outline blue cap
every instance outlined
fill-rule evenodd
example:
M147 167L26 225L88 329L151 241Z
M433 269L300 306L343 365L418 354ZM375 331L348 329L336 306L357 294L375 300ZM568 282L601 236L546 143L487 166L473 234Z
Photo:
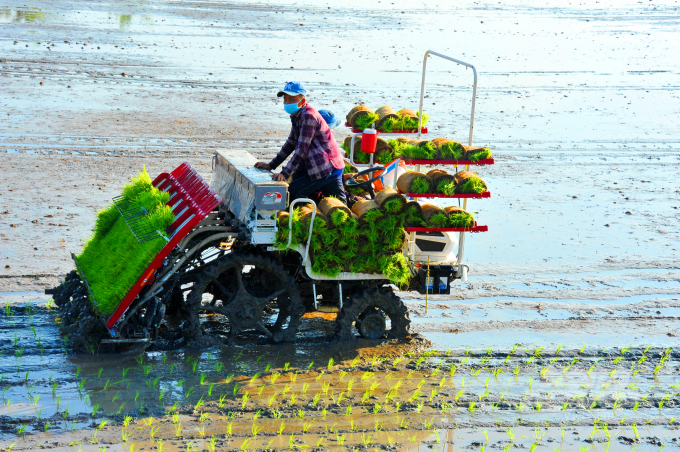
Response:
M330 128L334 128L341 124L341 120L334 115L330 110L318 110L319 113L325 121Z
M307 91L304 86L301 82L294 81L290 81L292 82L287 82L283 89L277 93L277 97L282 97L285 93L292 96L301 95L306 95Z

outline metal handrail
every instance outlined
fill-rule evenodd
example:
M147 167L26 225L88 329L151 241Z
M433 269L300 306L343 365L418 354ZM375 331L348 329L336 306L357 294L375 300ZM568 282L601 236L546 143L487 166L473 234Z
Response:
M308 198L300 198L291 202L289 208L289 229L288 242L286 248L290 248L291 243L292 239L292 232L293 210L294 205L299 202L306 202L312 204L313 210L309 228L309 232L308 237L307 244L303 258L303 264L304 266L307 262L311 240L315 217L317 211L317 207L314 201Z
M474 65L462 61L433 51L429 50L425 52L423 63L423 67L421 87L419 115L419 122L418 133L420 138L422 127L422 122L424 115L423 109L424 103L424 95L426 76L427 60L430 55L437 56L444 59L464 66L472 69L474 78L473 83L473 88L469 134L469 145L472 146L473 142L473 134L477 87L478 77L476 69ZM465 238L464 232L460 232L459 237L459 243L457 257L459 272L463 274L464 282L467 282L467 267L463 265ZM467 209L467 199L463 199L463 209ZM469 165L465 165L465 169L469 170ZM417 170L421 170L419 164Z
M350 145L350 163L357 168L364 167L372 167L374 163L373 160L375 154L369 154L369 164L361 163L357 163L353 161L354 153L354 149L355 137L364 133L360 132L358 133L353 133Z
M425 52L423 63L423 69L421 87L419 118L419 124L418 133L421 134L424 102L424 94L426 75L427 60L430 55L434 55L442 58L470 68L473 70L474 79L473 84L473 89L471 113L469 132L469 144L471 147L473 140L473 133L475 110L476 101L477 83L478 78L476 69L474 65L462 61L430 50Z

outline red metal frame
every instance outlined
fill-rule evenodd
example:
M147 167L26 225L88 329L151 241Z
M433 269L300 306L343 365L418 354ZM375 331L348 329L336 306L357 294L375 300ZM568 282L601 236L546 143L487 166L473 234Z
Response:
M417 227L406 227L405 230L407 232L488 232L488 225L477 226L475 222L475 226L471 228L439 228Z
M408 160L403 161L408 165L415 165L419 164L424 165L434 165L438 164L451 165L491 165L495 163L494 158L480 160L475 162L467 160Z
M407 193L405 194L400 191L397 191L407 197L418 198L473 198L477 199L486 198L490 198L490 193L488 191L476 194L459 194L449 195L433 193L422 194L416 193Z
M167 204L171 207L176 218L168 231L170 240L148 266L113 313L105 323L114 336L112 329L124 314L145 285L153 281L153 274L159 269L170 252L176 247L180 240L184 237L218 205L222 202L221 198L217 195L188 163L184 163L170 173L161 173L153 182L154 187L169 193L171 198Z
M377 130L378 134L382 133L391 134L414 134L418 133L418 129L410 130L395 131L389 132L379 129ZM351 129L353 133L361 133L364 131L361 129L355 129L353 128ZM424 126L421 130L422 135L423 134L427 134L428 133L428 129ZM351 128L350 124L346 122L345 126Z

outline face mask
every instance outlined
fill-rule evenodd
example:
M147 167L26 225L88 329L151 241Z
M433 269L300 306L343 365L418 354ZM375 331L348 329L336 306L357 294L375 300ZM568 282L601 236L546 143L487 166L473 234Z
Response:
M284 108L287 113L292 115L293 114L297 113L301 108L300 106L299 108L297 103L291 103L289 104L284 104Z

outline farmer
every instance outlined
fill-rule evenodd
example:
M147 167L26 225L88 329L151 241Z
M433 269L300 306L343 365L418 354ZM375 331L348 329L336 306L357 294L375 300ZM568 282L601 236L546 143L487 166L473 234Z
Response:
M301 198L307 198L313 193L320 191L326 196L334 196L346 204L346 198L342 180L342 176L345 164L339 147L329 126L316 109L306 103L306 90L301 82L288 82L282 91L277 92L277 97L283 97L285 111L290 115L292 126L289 137L275 158L270 163L256 162L255 167L268 170L274 170L293 152L290 162L277 174L272 175L272 180L285 181L292 177L288 190L290 194L290 201Z

